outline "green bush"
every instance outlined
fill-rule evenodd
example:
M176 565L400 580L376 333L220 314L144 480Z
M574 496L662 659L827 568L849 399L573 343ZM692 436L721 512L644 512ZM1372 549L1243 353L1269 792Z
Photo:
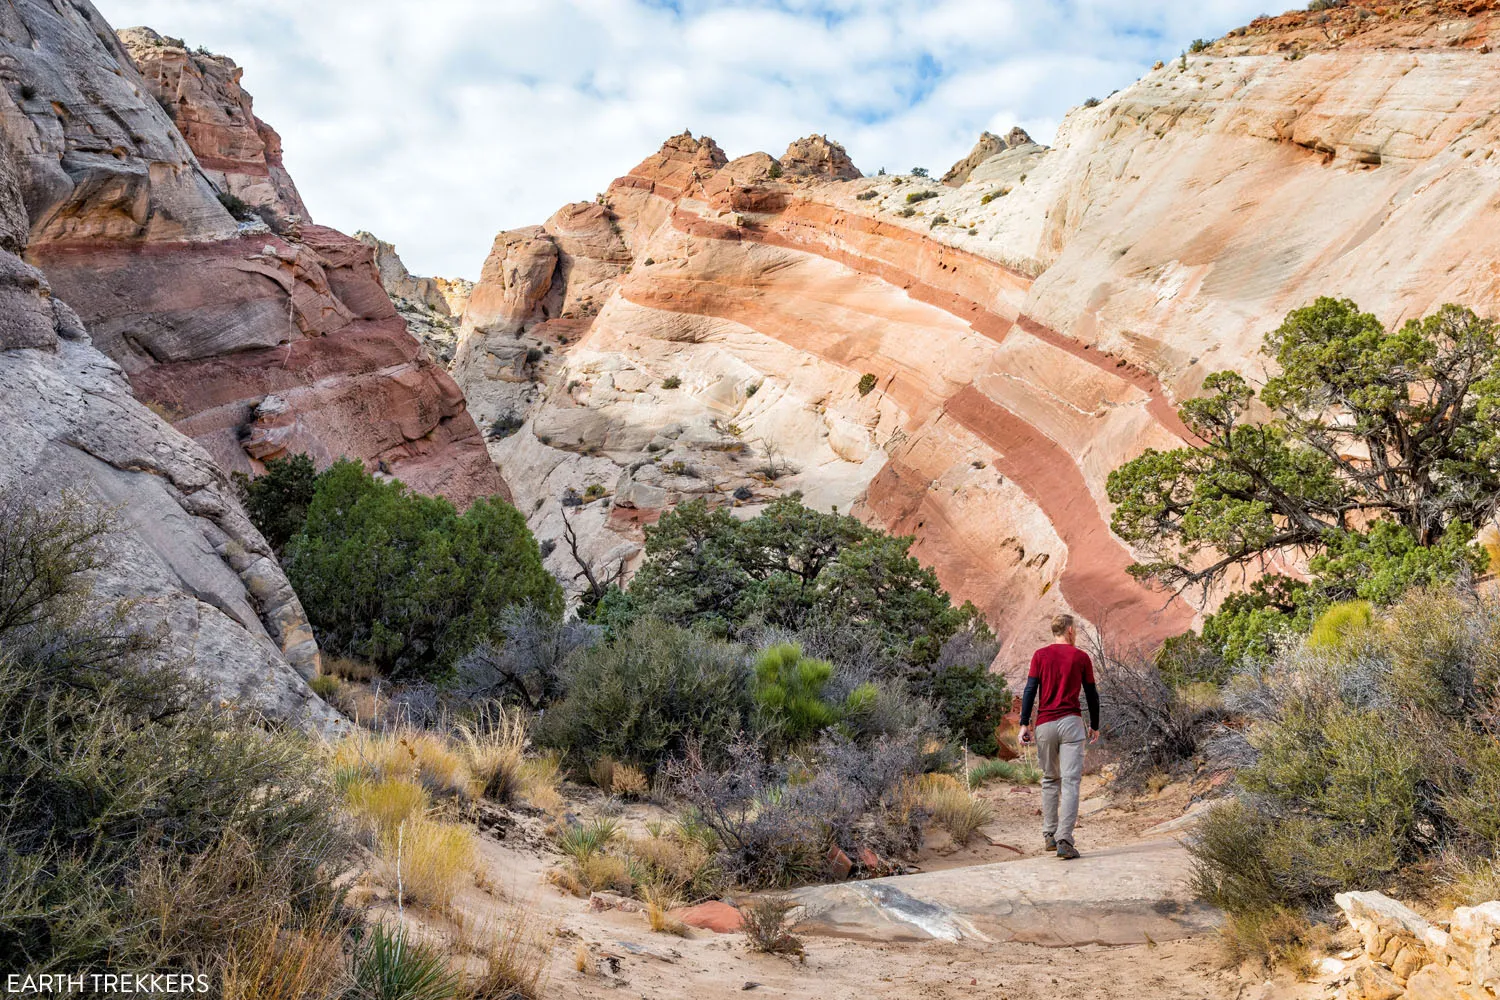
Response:
M860 396L867 396L876 386L878 381L877 377L872 373L865 373L860 378L857 386Z
M990 672L988 663L954 664L935 671L927 685L917 686L916 693L933 699L939 706L944 720L953 737L974 752L986 756L996 754L995 728L1012 706L1012 696L1004 676Z
M568 673L568 695L543 717L539 739L582 763L606 757L653 769L665 760L682 755L691 742L700 741L709 753L720 753L746 724L752 710L751 675L740 648L647 618L636 621L623 630L614 641L579 652Z
M351 994L365 1000L452 1000L460 995L462 982L459 975L450 969L442 955L431 946L409 935L405 926L394 930L383 924L376 924L366 931L352 954L351 968L355 989Z
M238 196L229 192L217 192L217 198L220 203L230 215L238 221L247 221L256 217L252 207Z
M911 192L907 194L905 201L908 205L917 203L937 197L937 191L925 190L923 191Z
M679 388L683 382L679 376L673 375L666 378L662 381L662 387L669 390Z
M869 712L880 695L874 684L866 683L854 687L843 700L836 699L829 689L834 673L834 666L827 661L805 657L801 647L793 643L778 643L762 651L755 663L754 697L760 721L790 747L801 745L827 729L840 723L847 715Z
M1373 606L1367 601L1348 601L1331 605L1314 622L1308 637L1308 644L1315 649L1328 649L1338 646L1369 627L1373 619Z
M922 566L909 552L913 538L887 536L850 516L812 510L795 494L774 499L757 517L741 522L726 508L711 509L702 498L680 505L646 530L646 559L630 585L628 607L634 614L654 616L681 626L705 628L734 639L747 627L766 626L795 631L815 621L853 629L915 663L932 663L944 641L970 626L989 632L973 605L954 607L931 569Z
M509 606L530 602L554 616L562 612L561 588L542 566L539 548L519 512L499 498L478 499L460 516L447 500L411 493L400 482L376 480L359 463L345 460L321 474L302 530L287 546L286 569L325 652L368 660L392 676L444 674L465 652L498 636L501 613Z
M289 541L300 531L316 490L317 472L311 458L305 454L297 454L281 459L269 459L265 464L266 473L254 478L238 472L232 474L236 491L251 520L277 553L281 553Z

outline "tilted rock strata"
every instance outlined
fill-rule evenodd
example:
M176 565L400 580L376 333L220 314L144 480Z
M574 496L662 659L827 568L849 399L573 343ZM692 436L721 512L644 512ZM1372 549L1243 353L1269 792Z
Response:
M343 723L340 717L312 693L305 680L318 672L318 649L302 608L268 546L237 503L224 474L200 447L136 401L120 368L93 347L78 315L53 294L43 273L19 259L27 236L25 212L18 212L21 172L15 157L0 144L0 437L6 460L0 464L0 486L25 490L40 503L51 502L66 490L114 510L109 563L94 574L99 598L132 600L132 625L161 628L163 662L184 664L223 701L307 728L329 732Z
M1285 52L1224 55L1242 36L1165 65L1097 106L1070 113L1051 149L1025 142L982 156L958 188L904 175L841 182L773 175L765 154L728 161L712 141L678 135L609 188L605 200L634 262L614 280L589 286L599 311L559 338L524 411L527 426L490 444L511 478L529 482L520 504L545 540L559 538L559 494L599 481L612 495L580 510L580 526L608 531L586 544L602 558L638 544L639 526L688 495L747 507L788 488L917 537L916 549L957 597L975 599L1008 638L1007 664L1021 665L1052 610L1072 609L1103 630L1109 643L1148 644L1192 622L1193 608L1137 584L1123 571L1135 556L1108 531L1107 474L1146 447L1171 448L1189 437L1174 410L1215 369L1264 373L1260 344L1288 311L1322 295L1347 295L1393 324L1453 300L1493 314L1500 303L1494 206L1500 202L1498 55L1483 50L1492 3L1434 4L1431 18L1391 5L1345 44L1290 59ZM566 253L534 234L503 234L473 300L499 303L497 323L521 341L560 321L538 304L570 297L556 288ZM485 372L473 367L457 375L474 400L488 392ZM757 476L770 450L783 462L782 476ZM867 396L856 387L867 372L877 383ZM572 571L560 544L554 568Z
M266 207L283 217L295 216L312 221L283 162L280 136L253 113L251 96L239 86L243 71L228 57L201 51L191 53L181 40L165 38L145 26L119 31L119 38L133 60L154 99L164 108L218 190L234 195L252 207Z

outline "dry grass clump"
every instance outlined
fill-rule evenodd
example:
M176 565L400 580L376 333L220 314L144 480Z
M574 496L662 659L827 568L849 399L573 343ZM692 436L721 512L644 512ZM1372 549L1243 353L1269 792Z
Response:
M322 669L325 674L351 681L369 681L376 676L375 666L367 662L339 656L333 656L325 654L322 658Z
M1014 784L1038 784L1041 779L1041 770L1034 765L1025 761L1008 761L996 759L984 761L969 770L968 779L971 788L977 788L993 780L999 780Z
M649 793L650 786L647 776L643 770L632 765L617 761L606 755L595 759L589 766L587 771L590 781L604 793L627 799L637 799L645 797Z
M919 779L918 786L922 803L937 823L947 830L957 844L966 845L978 829L993 820L994 812L991 803L968 792L957 778L946 774L926 774Z
M391 834L404 823L412 822L425 813L430 805L427 790L410 779L394 777L376 779L358 778L346 783L344 793L346 807L365 833L377 841Z
M439 734L427 731L406 730L395 736L397 745L405 749L413 762L418 778L425 787L437 794L467 796L471 790L473 778L463 756L450 745L449 741Z
M526 759L521 763L518 774L521 796L532 806L545 812L555 814L561 812L564 804L559 788L562 778L561 760L554 752L540 756Z
M475 1000L539 1000L545 993L549 974L552 937L538 926L534 910L518 904L507 912L498 928L486 925L480 929L480 935L490 943L479 951L485 962L484 971L469 981L466 997Z
M405 899L438 912L450 910L459 890L473 879L476 857L474 832L467 826L419 818L401 826L381 839L379 854L391 870L391 880L394 885L398 880Z
M756 900L741 908L744 920L744 932L752 950L760 953L795 956L802 962L806 961L805 949L800 939L791 933L788 927L788 916L797 905L784 896L768 896Z
M502 709L492 712L488 710L481 712L476 724L461 723L457 728L460 753L472 776L474 794L502 804L510 803L522 789L522 767L528 742L525 724L520 715Z
M627 799L638 799L646 796L649 789L649 783L644 771L629 764L618 764L614 769L612 780L612 790L614 794Z
M325 911L295 926L289 926L284 913L267 913L260 922L244 931L226 956L220 974L221 1000L337 1000L346 996L347 985L343 949L348 927Z
M1224 959L1228 966L1237 966L1248 960L1259 962L1268 969L1283 968L1305 982L1318 972L1314 956L1316 945L1326 944L1327 928L1314 927L1301 913L1281 908L1269 910L1230 913L1221 930L1221 941Z
M645 905L648 922L651 930L656 933L663 933L685 938L689 933L687 926L671 914L671 910L680 904L681 900L667 888L660 886L645 886L640 894Z

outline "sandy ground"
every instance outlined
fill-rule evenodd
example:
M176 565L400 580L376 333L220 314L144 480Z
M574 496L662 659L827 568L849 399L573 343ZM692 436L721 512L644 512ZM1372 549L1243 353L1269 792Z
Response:
M1269 985L1251 971L1225 968L1216 936L1129 947L1050 948L1014 943L882 943L808 936L805 963L750 952L742 935L693 931L685 938L651 932L643 913L591 909L588 902L560 892L544 876L553 861L540 840L540 819L482 837L480 883L462 895L458 922L421 920L427 929L476 945L495 940L505 922L526 913L529 931L551 951L547 997L713 1000L742 995L830 1000L892 997L1027 1000L1046 998L1160 998L1164 1000L1267 1000L1295 995L1289 987ZM968 846L958 850L941 831L934 831L916 864L927 872L1040 855L1040 789L993 783L982 791L996 806L996 819ZM1195 790L1180 784L1115 805L1108 801L1101 778L1087 776L1077 838L1082 851L1136 842L1190 811ZM661 813L652 806L636 805L620 819L633 827ZM592 811L587 802L577 804L581 816Z

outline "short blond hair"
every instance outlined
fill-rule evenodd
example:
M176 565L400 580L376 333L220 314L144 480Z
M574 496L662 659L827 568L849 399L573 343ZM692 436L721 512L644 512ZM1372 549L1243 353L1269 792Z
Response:
M1071 629L1075 627L1075 618L1071 614L1059 613L1052 618L1050 626L1053 636L1060 637L1064 635Z

